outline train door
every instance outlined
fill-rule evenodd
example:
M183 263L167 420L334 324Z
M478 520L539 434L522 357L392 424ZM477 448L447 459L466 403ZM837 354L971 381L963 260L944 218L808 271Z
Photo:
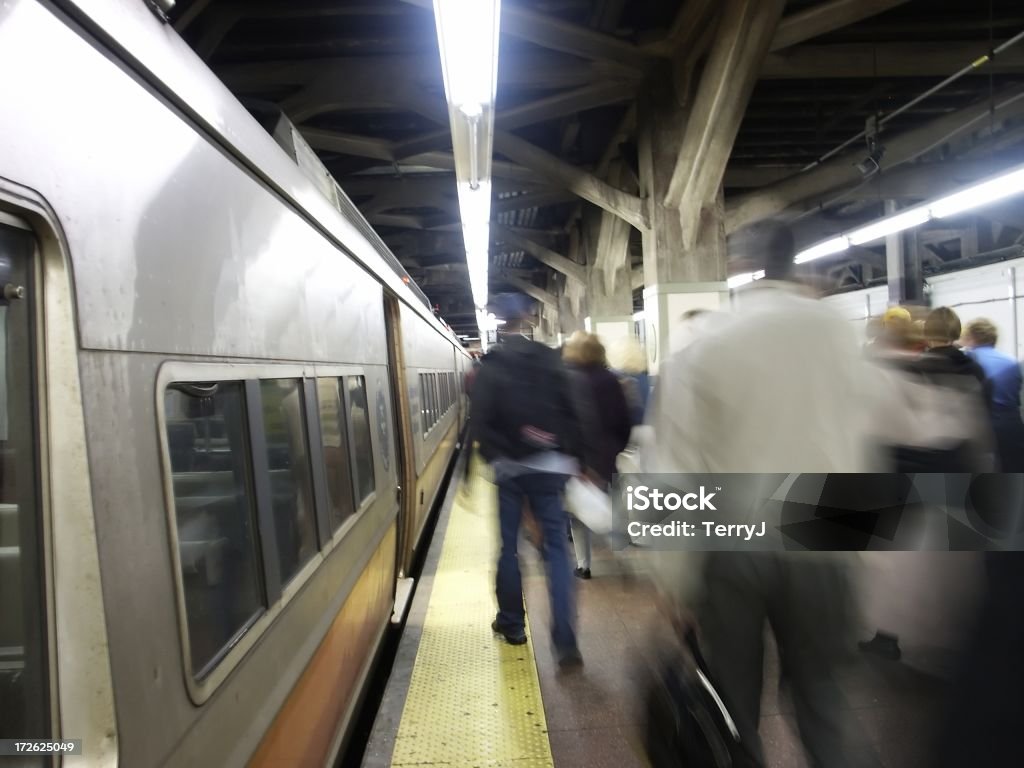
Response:
M30 231L8 225L0 217L0 739L31 738L41 739L50 735L50 704L48 700L42 509L38 484L36 359L34 353L37 322L33 286L33 256L36 242Z
M412 449L412 433L411 414L402 343L401 311L398 299L385 293L384 302L388 355L389 382L392 400L392 410L396 419L396 454L398 465L399 505L397 545L397 576L395 620L400 620L411 592L412 580L407 576L411 563L411 543L415 534L416 490L415 464Z

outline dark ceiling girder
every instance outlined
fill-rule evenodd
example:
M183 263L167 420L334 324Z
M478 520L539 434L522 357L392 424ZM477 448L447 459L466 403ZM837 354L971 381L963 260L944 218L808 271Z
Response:
M495 150L521 165L559 185L599 207L621 217L635 227L642 230L648 227L642 199L615 188L583 169L576 167L514 135L503 131L495 131L494 142Z
M903 42L864 44L843 44L798 46L779 53L768 54L760 74L761 79L856 78L945 77L966 66L989 51L988 41L950 41L933 43ZM1024 74L1024 45L1017 45L1002 53L991 62L973 71L976 75L1001 74Z
M814 169L727 202L726 232L732 232L749 224L781 213L796 204L845 186L860 183L862 179L848 153L832 158ZM889 169L919 157L932 148L947 142L990 119L990 108L994 107L999 120L1024 113L1024 86L1016 86L999 92L992 101L986 99L909 131L885 139L886 152L883 165Z
M778 51L858 22L906 3L909 0L829 0L804 10L785 16L778 26L769 50Z

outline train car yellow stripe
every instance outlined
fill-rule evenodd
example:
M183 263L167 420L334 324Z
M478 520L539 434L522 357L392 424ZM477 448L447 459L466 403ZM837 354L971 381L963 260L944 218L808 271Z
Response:
M453 507L428 607L418 652L392 758L392 766L417 766L554 768L532 645L511 646L489 629L495 613L494 586L497 539L496 497L494 486L475 475L468 494L460 493Z

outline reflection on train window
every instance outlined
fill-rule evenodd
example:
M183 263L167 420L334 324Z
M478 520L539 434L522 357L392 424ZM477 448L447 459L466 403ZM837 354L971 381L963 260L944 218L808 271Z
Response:
M265 598L258 567L257 537L252 496L243 388L240 380L199 384L175 383L165 392L165 410L175 504L178 544L193 674L200 678L212 667L215 660L231 646L234 638L247 628L263 609Z
M50 734L47 697L43 577L40 537L41 509L36 496L37 475L34 418L32 291L29 268L35 241L27 231L0 226L0 286L9 284L25 288L25 297L8 301L0 299L0 739L44 738ZM30 766L43 765L33 759L23 763Z
M355 457L357 504L361 504L375 489L374 462L365 383L365 378L361 376L352 376L347 379L353 442L353 452Z
M324 461L326 469L329 501L329 518L331 532L336 531L347 518L354 513L353 498L353 490L347 433L341 392L338 378L319 378L317 382L318 403Z
M301 381L297 379L260 380L261 402L268 463L270 487L281 581L285 585L317 550L315 516L307 442L307 434L301 390Z

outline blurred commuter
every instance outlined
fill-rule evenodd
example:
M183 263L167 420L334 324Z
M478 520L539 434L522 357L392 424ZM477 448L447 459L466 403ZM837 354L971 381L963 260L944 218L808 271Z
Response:
M584 440L583 457L588 478L607 493L614 473L616 457L628 444L632 425L624 391L617 377L608 369L605 348L595 334L578 332L570 338L563 351L563 357L572 372L574 383L573 389ZM577 564L575 575L582 579L591 579L592 533L580 522L572 517L571 526Z
M868 411L871 436L881 450L888 470L903 473L934 472L987 472L994 467L994 445L987 407L988 398L986 378L980 366L952 344L960 335L960 320L951 309L943 307L932 311L921 326L909 319L887 326L884 338L871 358L879 366L875 389L877 400Z
M498 612L491 628L513 645L526 643L525 613L517 548L524 498L543 529L543 550L546 563L552 615L552 635L559 664L565 668L583 663L576 642L574 610L574 586L566 539L567 516L561 496L568 478L578 473L578 460L582 455L582 438L573 402L569 375L556 350L521 336L522 319L528 314L529 300L520 295L505 295L495 300L502 317L507 318L502 331L503 343L491 352L480 369L473 387L472 418L481 456L492 465L498 492L501 545L496 581Z
M630 335L616 340L609 344L607 350L608 365L619 378L625 393L631 421L633 426L643 423L650 396L650 380L647 369L646 353L635 336Z
M736 315L720 322L668 362L659 375L659 395L650 421L655 425L655 448L649 469L656 472L857 473L868 469L868 447L861 410L867 381L859 345L850 324L790 282L794 239L786 226L770 221L748 230L749 251L764 260L765 277L742 290ZM753 764L763 765L759 728L763 673L763 626L768 620L777 641L782 672L790 685L801 738L813 766L878 765L868 746L858 736L835 679L836 668L853 639L844 556L838 553L710 552L697 573L678 574L685 598L693 607L710 668Z
M998 340L998 330L990 319L978 318L967 323L962 340L970 355L980 366L988 379L990 387L990 417L996 441L1000 472L1024 472L1024 425L1020 414L1022 378L1021 367L1017 360L995 348Z

